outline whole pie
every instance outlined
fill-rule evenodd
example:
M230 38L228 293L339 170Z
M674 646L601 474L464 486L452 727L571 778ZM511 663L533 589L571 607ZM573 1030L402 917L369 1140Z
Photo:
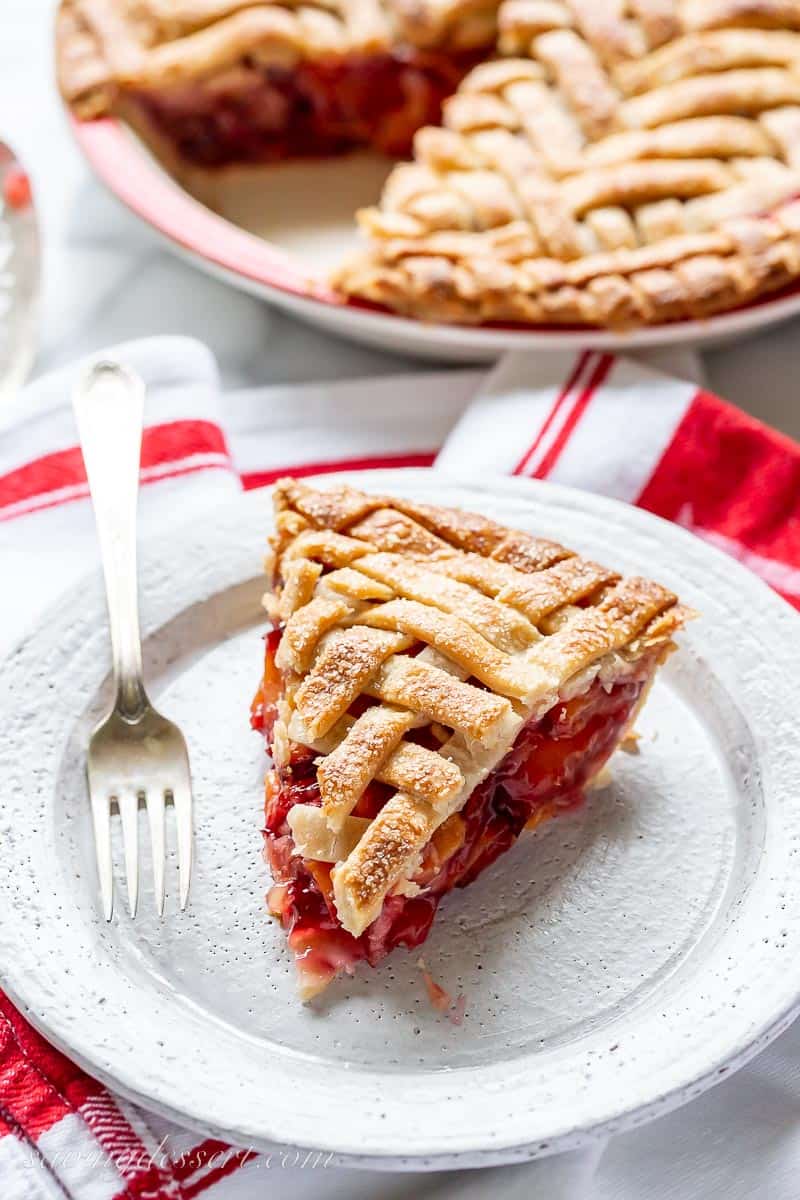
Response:
M394 169L379 205L358 214L369 243L364 254L342 266L333 282L344 295L433 321L625 326L711 315L785 287L800 276L800 9L798 0L459 0L320 0L318 4L214 0L62 0L58 25L60 82L64 95L82 117L115 111L147 129L181 159L206 166L335 153L365 144L401 156L413 145L413 160Z
M288 478L276 484L268 608L271 618L263 677L252 707L252 723L266 738L273 764L266 778L265 844L274 882L268 896L269 909L281 922L298 967L301 993L307 999L364 961L374 966L397 946L416 947L426 938L441 898L455 886L464 887L514 843L522 831L576 804L629 730L687 614L670 590L643 578L626 578L551 541L501 526L479 515L341 488L323 492Z

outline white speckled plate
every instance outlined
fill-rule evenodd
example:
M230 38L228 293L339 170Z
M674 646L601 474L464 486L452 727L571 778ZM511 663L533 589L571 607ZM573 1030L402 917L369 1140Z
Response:
M767 1043L797 1013L800 981L794 968L800 940L800 760L795 717L800 658L797 616L751 574L690 535L635 509L547 484L502 480L469 485L430 471L361 473L359 486L470 508L565 541L601 560L656 575L703 612L664 671L641 723L641 754L614 759L614 782L576 811L523 840L470 888L446 899L424 953L436 979L468 1000L463 1025L456 1027L430 1010L413 959L401 951L379 968L336 985L317 1008L298 1005L281 933L265 915L260 830L263 744L248 728L247 706L260 669L259 559L271 515L268 493L255 493L187 530L151 545L142 556L142 600L147 670L159 707L181 723L190 743L197 794L197 866L190 912L157 922L146 901L135 925L122 913L108 927L100 917L82 765L88 730L108 699L108 647L100 579L90 581L60 603L3 664L0 703L4 734L0 751L0 950L5 986L39 1028L98 1077L163 1114L245 1145L287 1144L322 1149L351 1164L416 1168L487 1164L528 1158L631 1127L690 1099Z

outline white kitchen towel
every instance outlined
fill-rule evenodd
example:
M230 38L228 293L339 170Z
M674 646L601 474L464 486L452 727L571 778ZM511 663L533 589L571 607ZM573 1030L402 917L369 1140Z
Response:
M217 365L206 347L190 338L152 338L110 349L107 356L123 358L137 369L147 385L138 529L142 538L212 510L244 489L268 483L284 473L305 474L377 466L428 466L485 375L474 370L356 381L243 390L220 395ZM33 382L4 414L0 438L0 556L4 576L18 581L0 597L0 648L9 645L34 614L47 607L57 594L97 562L97 544L69 393L82 364L75 364Z
M593 352L578 356L508 356L493 372L461 371L301 387L272 387L220 395L215 364L205 347L188 339L164 338L129 344L109 353L134 365L148 383L140 507L141 536L204 517L241 491L290 471L300 475L373 466L430 465L469 476L495 471L557 480L629 500L685 524L748 563L796 605L800 600L800 448L689 382L694 365L685 359L680 381L641 364ZM309 1196L319 1200L430 1196L445 1200L540 1196L559 1200L797 1200L800 1174L800 1034L794 1028L739 1074L675 1114L587 1150L517 1167L439 1176L393 1176L336 1169L323 1159L257 1155L190 1134L115 1097L45 1042L0 993L0 1200L189 1200L202 1194L212 1200ZM97 564L96 538L69 400L75 366L39 380L6 412L0 445L0 641L6 646L71 583Z

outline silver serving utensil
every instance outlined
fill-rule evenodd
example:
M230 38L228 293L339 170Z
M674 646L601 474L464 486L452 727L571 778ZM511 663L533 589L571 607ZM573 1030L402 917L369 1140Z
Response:
M143 681L137 597L136 544L136 515L144 399L144 383L135 372L112 361L99 361L88 369L77 385L73 402L94 509L107 594L116 698L112 713L95 728L88 750L87 770L104 916L110 921L113 912L112 815L118 813L121 819L130 913L136 915L139 885L138 854L138 809L147 809L152 847L155 899L159 915L163 915L165 898L165 806L171 802L176 814L180 907L186 907L192 864L192 793L186 741L177 726L158 713L147 698Z
M27 377L34 358L40 283L40 240L35 208L25 172L12 150L5 142L0 141L0 407L15 395Z

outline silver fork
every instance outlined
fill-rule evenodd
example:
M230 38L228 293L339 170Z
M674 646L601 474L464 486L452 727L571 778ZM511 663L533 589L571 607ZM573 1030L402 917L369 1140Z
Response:
M165 898L165 805L172 803L176 815L180 908L186 907L192 864L192 793L186 741L177 726L155 711L144 689L137 599L136 516L144 400L144 383L134 371L110 361L99 361L88 369L76 386L73 403L95 515L107 595L116 699L112 712L95 729L88 748L87 771L102 901L106 921L113 914L112 814L120 813L130 914L136 916L139 886L138 851L138 809L146 807L150 827L156 908L163 917Z

